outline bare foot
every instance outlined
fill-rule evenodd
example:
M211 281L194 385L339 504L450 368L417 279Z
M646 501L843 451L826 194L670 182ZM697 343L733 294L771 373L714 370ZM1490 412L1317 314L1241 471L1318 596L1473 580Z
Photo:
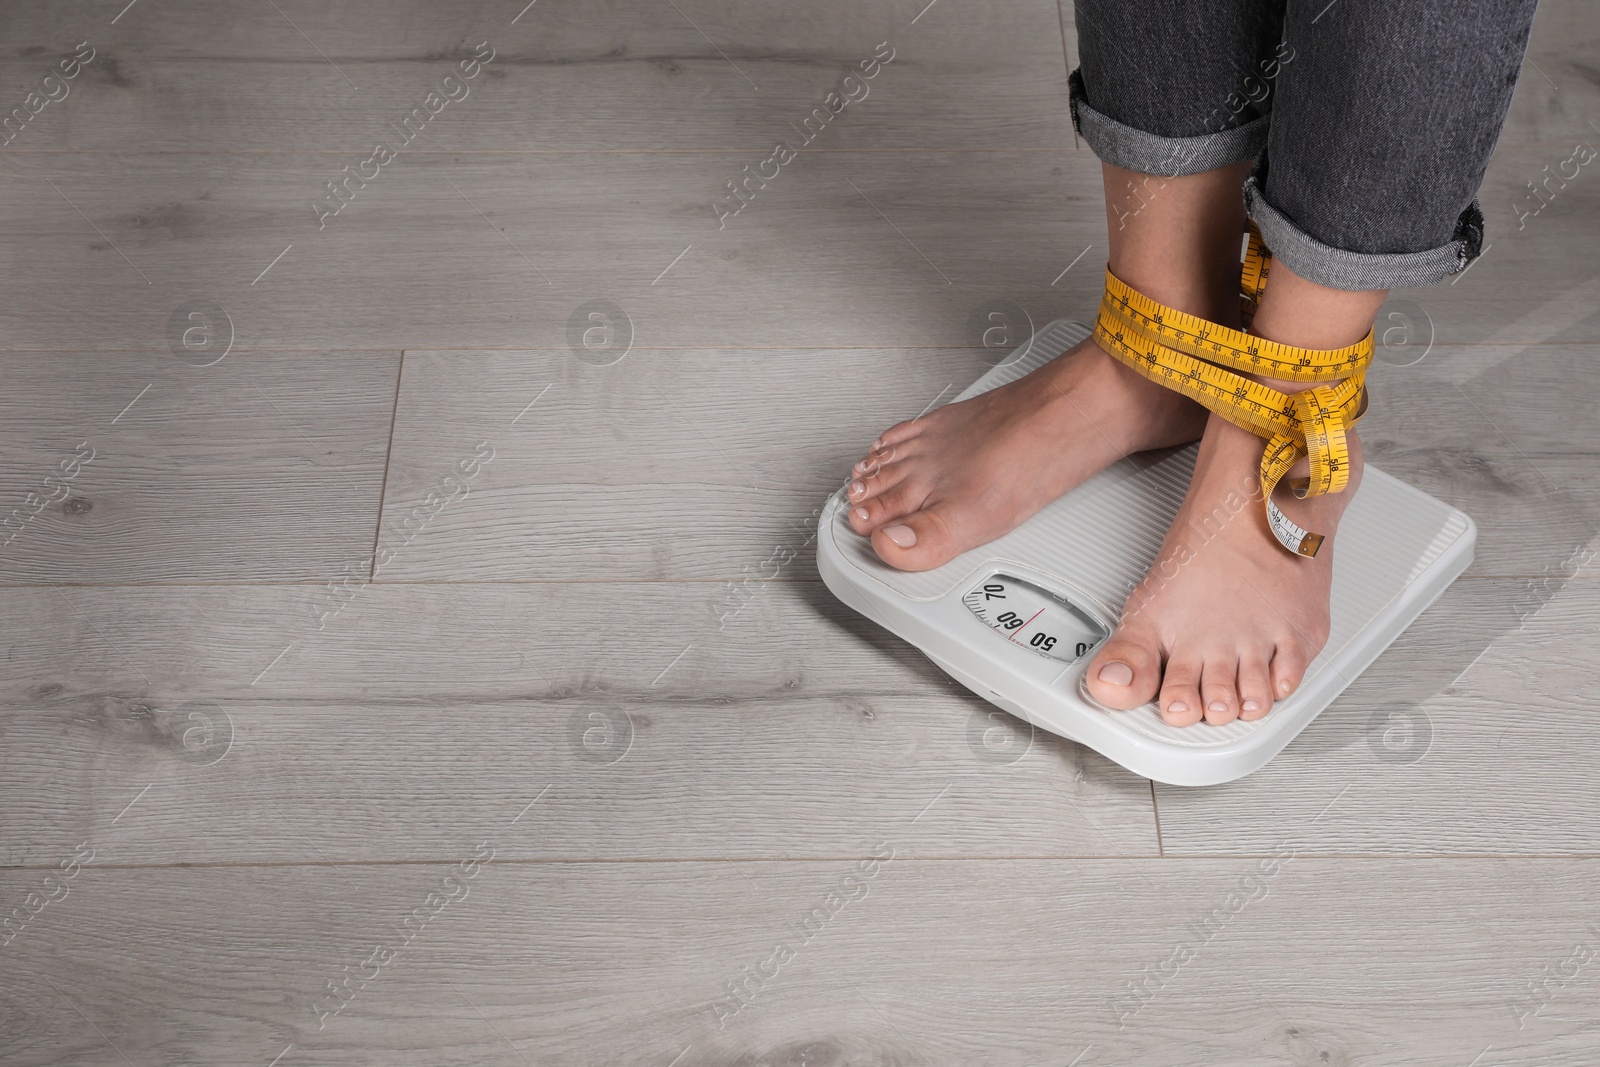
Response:
M1004 535L1068 490L1130 452L1182 444L1200 437L1208 414L1198 404L1126 368L1089 339L1015 382L888 428L854 469L847 495L852 528L871 538L878 556L897 569L916 571L937 567L962 552Z
M1308 664L1322 649L1328 637L1334 530L1360 480L1364 462L1355 430L1349 431L1349 483L1342 492L1298 500L1283 488L1274 497L1288 517L1305 529L1328 535L1315 558L1288 553L1269 532L1260 495L1258 466L1266 443L1259 437L1212 414L1202 438L1191 487L1154 565L1128 600L1121 624L1088 666L1085 683L1091 695L1110 708L1131 709L1157 698L1164 721L1181 727L1204 720L1214 725L1260 718L1299 685ZM1304 348L1329 349L1355 343L1368 331L1385 292L1338 292L1299 278L1277 262L1251 328L1261 336ZM1284 393L1302 390L1305 384L1262 379ZM1304 457L1285 481L1304 476L1310 465Z
M1327 641L1334 544L1331 535L1360 480L1362 465L1360 442L1352 430L1350 481L1344 492L1299 500L1282 490L1274 496L1286 514L1304 528L1330 535L1314 559L1289 554L1268 531L1260 494L1258 467L1264 444L1261 438L1212 415L1203 436L1191 487L1153 566L1128 599L1120 625L1089 665L1085 685L1097 700L1110 707L1128 710L1158 698L1163 719L1174 726L1259 719L1299 685L1306 668Z
M870 537L880 559L902 570L926 570L1010 531L1053 500L1129 452L1194 441L1204 429L1206 412L1198 405L1125 367L1091 341L1086 341L1018 381L888 429L854 470L847 496L853 529ZM1251 164L1244 164L1171 179L1155 179L1106 164L1102 166L1108 225L1108 263L1117 276L1165 305L1237 326L1240 235L1245 222L1239 188Z

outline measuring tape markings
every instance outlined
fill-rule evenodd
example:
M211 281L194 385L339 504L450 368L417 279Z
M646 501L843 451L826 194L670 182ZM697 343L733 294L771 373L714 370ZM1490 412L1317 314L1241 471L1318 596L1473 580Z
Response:
M1364 374L1373 354L1373 331L1354 345L1332 350L1307 349L1282 344L1167 307L1134 290L1107 269L1105 291L1095 329L1095 339L1120 361L1150 379L1190 397L1218 415L1268 440L1259 469L1270 529L1285 549L1313 557L1325 539L1294 524L1272 501L1272 492L1301 455L1310 456L1311 477L1285 483L1300 498L1339 492L1348 485L1350 458L1347 431L1365 412ZM1253 310L1265 287L1271 259L1253 226L1241 273L1241 290L1246 306ZM1289 395L1245 377L1235 370L1287 380L1313 382L1340 380Z

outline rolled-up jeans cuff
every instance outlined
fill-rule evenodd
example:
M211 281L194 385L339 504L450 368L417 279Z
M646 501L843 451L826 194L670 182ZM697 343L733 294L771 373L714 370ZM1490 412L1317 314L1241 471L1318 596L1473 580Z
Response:
M1444 245L1424 251L1408 253L1357 253L1329 246L1310 236L1267 201L1253 173L1244 184L1245 209L1261 233L1262 240L1273 256L1297 275L1322 286L1349 291L1358 291L1428 286L1465 269L1481 252L1485 221L1476 198L1460 215L1452 239Z
M1218 132L1189 137L1171 137L1152 134L1116 121L1089 107L1080 70L1074 70L1069 79L1069 97L1074 128L1101 161L1132 171L1169 178L1200 173L1256 159L1266 147L1270 115L1263 115L1243 125Z

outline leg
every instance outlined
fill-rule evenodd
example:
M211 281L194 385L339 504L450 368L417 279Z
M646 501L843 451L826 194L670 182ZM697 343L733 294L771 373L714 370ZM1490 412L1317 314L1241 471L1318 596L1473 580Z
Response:
M1245 189L1250 211L1274 257L1301 277L1324 286L1354 291L1429 285L1459 271L1480 251L1484 222L1474 199L1510 104L1531 27L1536 0L1420 0L1391 6L1374 0L1290 0L1285 25L1285 45L1266 156Z
M1390 285L1428 284L1464 267L1481 244L1481 217L1471 200L1503 120L1532 12L1531 3L1468 5L1473 11L1405 9L1411 48L1395 49L1386 8L1345 0L1321 17L1291 0L1288 43L1267 155L1246 186L1246 200L1275 259L1253 332L1299 347L1334 349L1364 337ZM1314 560L1286 554L1267 531L1259 506L1232 509L1223 502L1254 487L1262 440L1213 415L1204 433L1191 490L1152 570L1130 598L1118 630L1089 666L1088 685L1095 698L1112 707L1132 708L1159 696L1163 717L1175 725L1259 718L1293 689L1327 638L1333 545L1327 542ZM1360 442L1352 432L1352 482L1344 493L1300 501L1282 493L1279 504L1302 527L1332 532L1361 474ZM1358 100L1341 107L1337 85L1402 94L1402 99ZM1285 393L1304 386L1262 379Z
M1271 11L1271 3L1245 5L1257 15L1241 16L1236 3L1181 0L1132 4L1085 0L1077 6L1084 68L1073 76L1073 118L1103 161L1110 269L1156 299L1205 317L1237 325L1238 249L1244 218L1239 189L1267 137L1260 92L1234 109L1227 102L1262 42L1276 39L1276 24L1258 13ZM855 468L848 494L853 529L871 537L878 556L900 569L926 570L1008 532L1069 489L1130 452L1179 444L1198 438L1206 422L1203 408L1140 377L1088 340L1023 379L960 404L952 404L886 430ZM1134 32L1168 48L1167 55L1118 42ZM1179 22L1186 28L1181 43L1171 30Z

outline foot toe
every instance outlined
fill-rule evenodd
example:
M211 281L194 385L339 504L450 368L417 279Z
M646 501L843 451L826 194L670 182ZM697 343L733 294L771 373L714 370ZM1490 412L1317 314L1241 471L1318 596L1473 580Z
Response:
M864 504L903 478L904 471L891 466L886 470L881 469L865 474L852 473L852 477L845 490L846 500L853 505Z
M1200 721L1204 713L1199 687L1202 670L1201 661L1177 657L1168 659L1161 684L1159 701L1162 715L1166 722L1175 726L1188 726Z
M865 478L875 474L883 468L896 460L898 451L894 446L884 446L871 449L864 458L856 463L852 468L852 476L856 478Z
M1240 698L1240 718L1245 721L1253 721L1266 715L1271 708L1274 697L1270 669L1267 657L1258 651L1252 650L1241 655L1238 672L1238 690Z
M896 462L897 450L891 446L880 449L876 448L852 467L850 479L845 488L845 499L851 507L852 527L865 536L871 529L870 513L863 514L868 501L902 481L911 470L904 462Z
M1312 655L1303 642L1296 638L1278 642L1274 653L1271 665L1272 686L1275 699L1282 699L1295 691L1301 682Z
M926 494L904 477L904 472L891 468L868 483L868 488L878 490L851 499L850 525L858 534L869 535L884 525L916 512L925 502ZM893 479L889 484L875 487L871 483L890 475Z
M919 510L898 511L891 517L875 521L871 536L873 547L880 559L897 569L911 571L927 570L941 565L957 554L947 522L937 506ZM888 507L899 501L897 490L883 495L875 502Z
M1119 710L1129 710L1150 702L1157 695L1161 680L1159 648L1153 638L1141 631L1119 629L1105 644L1090 663L1085 674L1085 684L1091 695L1100 703Z
M1207 723L1218 726L1234 721L1240 714L1239 698L1237 689L1238 667L1237 657L1217 655L1207 658L1202 668L1200 688L1201 697L1204 702L1204 717Z
M922 416L898 423L884 431L873 444L874 450L889 448L909 440L917 434L925 424L920 421Z

